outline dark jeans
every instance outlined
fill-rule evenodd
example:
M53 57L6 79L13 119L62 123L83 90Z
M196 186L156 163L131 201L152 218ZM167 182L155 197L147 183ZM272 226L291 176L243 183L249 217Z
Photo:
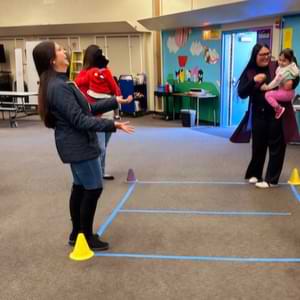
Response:
M94 159L70 164L73 177L73 183L76 185L80 185L84 187L84 189L89 190L98 189L103 187L102 170L98 158Z
M284 138L282 126L282 119L277 120L272 116L267 116L263 115L257 116L253 115L252 128L252 157L246 173L245 178L248 179L252 177L257 177L260 181L264 177L262 176L267 150L269 150L269 160L266 172L265 181L272 184L277 184L282 170L285 155L286 145Z

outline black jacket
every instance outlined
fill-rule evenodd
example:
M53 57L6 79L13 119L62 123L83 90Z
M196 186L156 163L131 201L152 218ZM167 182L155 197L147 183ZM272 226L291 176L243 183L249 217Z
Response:
M254 77L256 74L263 73L267 76L266 83L269 83L275 76L276 64L272 62L269 67L263 68L256 68L250 69L242 74L239 82L238 89L238 93L241 98L245 98L249 96L249 100L252 107L252 117L255 118L268 120L270 122L274 122L275 114L274 110L265 99L265 92L260 90L261 84L254 81ZM286 143L293 141L297 141L299 138L298 128L293 109L292 102L281 102L280 104L284 106L286 110L282 118L278 122L282 121L282 125L284 137ZM294 89L299 83L299 78L297 77L292 84Z
M118 108L118 104L115 98L100 101L92 105L88 104L84 96L73 83L67 82L67 75L58 72L55 77L49 81L47 93L47 101L50 113L55 117L55 139L57 150L61 159L65 163L70 163L88 160L97 158L100 153L96 132L99 131L106 131L111 132L116 131L113 120L101 119L92 115L102 113Z
M249 100L252 105L252 112L255 114L269 115L270 117L274 118L274 110L268 103L265 99L265 92L260 90L261 84L257 83L253 79L255 75L260 73L264 73L267 77L265 83L270 83L275 73L271 74L269 67L263 68L255 67L257 68L250 69L246 72L243 73L239 81L238 90L239 97L243 99L249 97Z

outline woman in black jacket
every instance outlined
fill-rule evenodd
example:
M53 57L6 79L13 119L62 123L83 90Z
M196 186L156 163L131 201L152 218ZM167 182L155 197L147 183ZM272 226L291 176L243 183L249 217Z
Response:
M286 144L298 136L298 129L291 103L284 103L286 111L285 115L280 119L275 119L275 112L265 99L265 92L261 90L262 83L268 83L274 78L276 67L275 63L270 61L271 54L268 45L257 44L253 47L251 56L247 65L241 75L238 86L238 93L241 98L248 98L249 96L252 126L252 157L246 172L245 177L251 183L255 183L258 188L267 188L277 185L282 170L285 154ZM269 149L269 161L264 180L262 175L267 151ZM294 89L300 79L290 83Z
M93 115L109 111L118 107L118 102L125 101L120 97L113 98L106 100L100 101L93 105L89 105L86 101L84 97L73 82L69 82L66 73L69 64L64 49L56 43L49 41L45 41L37 45L33 51L33 56L36 68L40 78L39 94L38 98L40 118L44 121L46 127L55 129L55 140L58 153L63 163L70 164L73 177L73 185L70 200L70 211L73 228L69 238L69 244L74 245L77 236L79 232L84 233L90 248L94 250L104 250L108 249L108 243L101 241L97 235L93 233L93 222L96 209L97 203L102 191L102 181L100 167L98 159L100 153L96 133L98 131L115 131L119 129L131 134L134 130L127 122L115 122L94 117Z

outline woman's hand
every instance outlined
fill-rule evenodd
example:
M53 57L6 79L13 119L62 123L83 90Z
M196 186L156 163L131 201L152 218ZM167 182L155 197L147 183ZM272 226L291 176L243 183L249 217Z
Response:
M129 123L128 121L126 122L116 122L114 123L116 128L121 130L129 134L133 133L135 130L136 129L132 126L129 126L130 121Z
M266 79L266 75L264 73L260 73L254 76L254 81L257 83L261 83L265 81Z
M131 95L129 95L126 100L128 101L125 103L131 103L133 99L133 96Z
M123 96L117 96L116 99L119 104L126 104L131 103L133 99L132 95L130 95L125 99L124 100Z

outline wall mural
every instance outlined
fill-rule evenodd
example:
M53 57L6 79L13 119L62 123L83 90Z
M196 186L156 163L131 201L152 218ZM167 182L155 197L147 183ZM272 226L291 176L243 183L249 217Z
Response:
M169 80L174 80L179 83L190 82L201 83L205 80L206 81L214 82L218 86L218 82L220 79L220 60L221 40L202 40L202 31L198 28L184 28L182 29L178 29L171 31L165 31L162 33L163 41L164 73L164 81Z
M213 34L205 35L211 32L203 31L199 28L182 28L184 29L171 30L162 32L163 68L163 82L172 84L176 92L186 92L193 88L200 88L213 94L219 96L220 86L220 67L221 37L218 29L214 30ZM200 119L211 122L214 118L214 111L218 122L219 118L219 99L216 101L209 101L201 103ZM178 111L182 108L190 108L195 109L195 103L188 98L184 97L183 102L180 108L178 102L175 102L175 110Z

